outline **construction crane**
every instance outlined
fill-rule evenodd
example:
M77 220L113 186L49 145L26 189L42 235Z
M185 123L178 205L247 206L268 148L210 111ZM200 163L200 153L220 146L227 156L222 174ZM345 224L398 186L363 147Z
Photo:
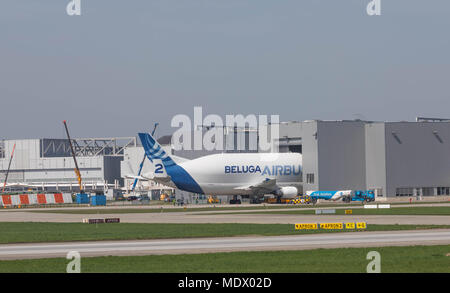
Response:
M15 143L13 147L13 148L9 162L9 163L6 175L5 174L5 179L2 191L2 194L5 190L6 186L9 173L11 165L11 163L13 158L16 145Z
M144 152L144 156L140 164L139 170L137 176L137 178L135 178L131 191L134 192L136 186L138 181L138 178L141 174L142 169L146 158L146 154ZM154 134L159 123L155 123L154 126L152 133L152 136L154 136ZM149 159L151 160L150 157Z
M69 133L66 121L65 119L63 122L65 128L69 143L73 159L74 159L75 167L75 173L76 173L79 186L80 190L80 194L84 194L83 188L82 186L82 182L80 170L78 166L78 165L73 147L71 139Z

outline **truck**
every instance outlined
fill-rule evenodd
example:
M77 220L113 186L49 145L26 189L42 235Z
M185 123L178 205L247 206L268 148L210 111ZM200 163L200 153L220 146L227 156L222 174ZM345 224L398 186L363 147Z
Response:
M348 203L351 201L361 201L364 203L371 202L375 200L374 190L356 190L351 197L344 197L343 200L344 202Z
M336 191L307 191L305 194L311 198L311 203L315 204L319 198L320 199L335 201L341 200L347 203L354 201L370 202L375 200L374 191L372 190L340 190Z

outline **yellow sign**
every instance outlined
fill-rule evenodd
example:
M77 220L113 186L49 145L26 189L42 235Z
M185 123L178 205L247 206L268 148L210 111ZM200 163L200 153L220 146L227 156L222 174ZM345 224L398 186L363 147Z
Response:
M321 229L343 229L343 223L321 223L320 226Z
M352 210L345 210L345 214L352 214Z
M367 227L366 223L364 222L358 222L357 224L356 222L357 228L358 229L366 229Z
M345 229L355 229L356 228L355 223L346 223L345 225Z
M366 223L364 222L359 222L357 223L319 223L321 224L313 223L296 223L295 226L295 230L316 230L320 228L321 229L336 230L343 230L344 228L349 230L358 229L366 229L367 227Z
M295 224L295 229L298 230L314 230L318 229L318 224L316 223L302 223L298 224Z

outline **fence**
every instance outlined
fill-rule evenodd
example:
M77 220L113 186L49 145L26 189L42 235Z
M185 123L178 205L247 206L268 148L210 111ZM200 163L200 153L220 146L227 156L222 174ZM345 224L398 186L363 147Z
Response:
M9 195L5 194L0 196L0 206L10 206L29 205L52 204L58 204L73 203L71 194L67 193L52 193L50 194L31 194Z

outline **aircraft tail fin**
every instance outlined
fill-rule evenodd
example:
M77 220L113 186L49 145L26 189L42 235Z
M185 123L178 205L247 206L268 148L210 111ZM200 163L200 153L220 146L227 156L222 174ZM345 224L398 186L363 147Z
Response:
M177 165L173 159L167 154L161 146L150 134L146 133L139 133L139 137L143 146L145 153L147 157L150 161L159 160L161 160L164 167L168 167L170 166Z

